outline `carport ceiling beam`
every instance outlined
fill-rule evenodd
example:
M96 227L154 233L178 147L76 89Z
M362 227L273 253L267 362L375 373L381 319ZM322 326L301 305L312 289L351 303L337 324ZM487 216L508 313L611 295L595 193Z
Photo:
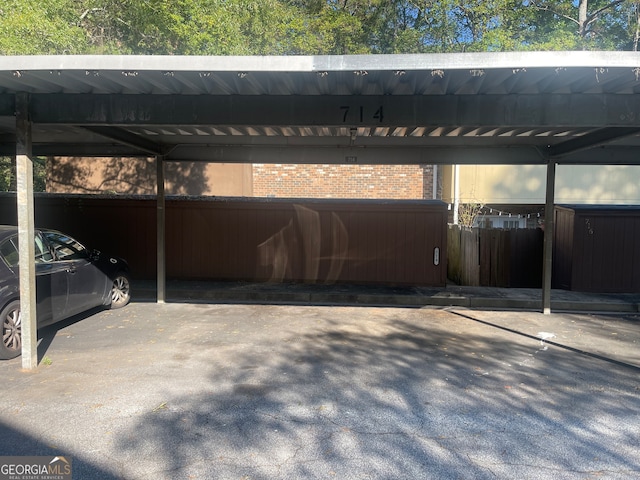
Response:
M517 164L527 165L547 163L537 148L530 146L478 147L392 147L388 148L380 147L371 148L363 147L321 147L311 148L300 146L269 147L263 146L211 146L179 145L165 159L172 162L191 161L203 161L215 163L270 163L293 164L350 164L373 165L444 164Z
M105 126L86 126L82 127L79 127L115 141L121 144L132 147L138 150L155 156L164 153L167 149L161 145L158 144L138 135L129 132L121 128Z
M436 126L443 127L505 127L524 128L547 127L640 127L640 96L604 94L496 95L358 95L348 96L332 95L316 96L268 95L262 96L168 95L139 95L40 94L33 97L32 122L46 124L96 125L110 126L159 125L191 126L196 125L258 126L263 125L295 126L396 127Z
M640 128L636 127L610 127L596 130L586 135L569 140L549 147L547 152L551 158L556 158L568 155L609 143L613 141L640 133Z
M570 154L557 159L557 163L563 165L640 165L640 156L638 152L640 144L624 146L603 145L586 150L580 151L574 154Z
M146 151L136 147L119 143L66 143L63 142L59 143L40 143L32 145L33 156L60 156L79 157L83 156L90 157L148 157L153 155ZM0 143L0 156L12 156L15 152L15 141L11 143Z

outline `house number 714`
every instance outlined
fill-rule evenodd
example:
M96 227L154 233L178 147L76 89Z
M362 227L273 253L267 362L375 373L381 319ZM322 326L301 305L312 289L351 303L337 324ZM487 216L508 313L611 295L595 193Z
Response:
M382 123L384 115L382 106L379 106L373 115L369 116L371 114L366 112L364 106L355 107L353 108L349 106L341 106L340 108L343 113L343 123L348 123L353 122L354 115L357 119L356 121L363 122L367 119L371 118L376 120L381 123Z

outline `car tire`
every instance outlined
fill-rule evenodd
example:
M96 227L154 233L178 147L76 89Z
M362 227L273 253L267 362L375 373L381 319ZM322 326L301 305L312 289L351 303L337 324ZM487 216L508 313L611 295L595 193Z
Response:
M14 300L5 307L0 314L0 329L1 333L0 352L0 359L9 359L14 358L20 355L22 350L21 332L22 328L20 310L20 304L19 300Z
M129 303L131 298L130 281L129 276L123 272L119 272L113 279L111 294L111 299L110 308L113 309L121 308L125 306Z

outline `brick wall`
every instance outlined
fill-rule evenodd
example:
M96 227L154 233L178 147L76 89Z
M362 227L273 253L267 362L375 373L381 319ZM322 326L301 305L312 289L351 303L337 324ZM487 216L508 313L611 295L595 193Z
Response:
M433 199L433 165L357 165L253 164L253 196L258 197L274 197L293 198L297 197L316 198L351 198L374 199Z
M405 199L433 199L433 165L378 165L234 164L167 162L165 169L167 194L299 198ZM154 159L52 157L47 160L47 191L57 193L92 193L155 194L156 167Z

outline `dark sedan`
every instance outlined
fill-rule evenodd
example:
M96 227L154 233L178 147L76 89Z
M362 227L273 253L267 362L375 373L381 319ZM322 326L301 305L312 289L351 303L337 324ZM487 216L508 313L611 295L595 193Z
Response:
M130 302L130 284L129 267L123 259L104 255L97 251L90 251L79 242L66 234L54 230L38 229L35 235L35 255L37 314L37 327L46 326L95 307L104 306L111 308L121 308ZM18 266L18 232L16 226L0 226L0 316L2 339L0 346L0 359L8 359L20 355L22 346L21 339L21 318L20 314Z

